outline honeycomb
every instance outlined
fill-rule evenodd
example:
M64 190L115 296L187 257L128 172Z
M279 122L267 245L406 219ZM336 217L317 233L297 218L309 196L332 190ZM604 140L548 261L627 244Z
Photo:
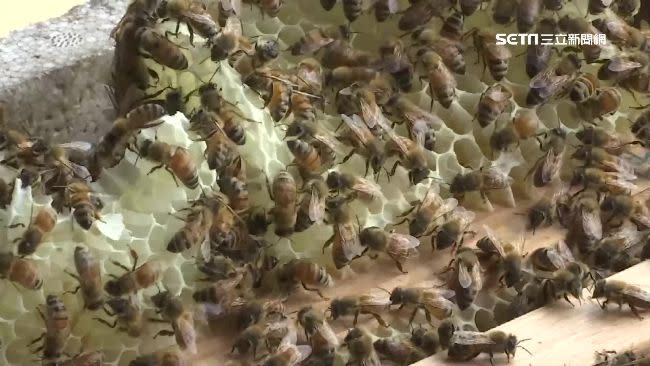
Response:
M148 174L154 164L129 151L118 165L108 170L92 186L105 203L101 221L96 221L90 230L84 231L67 215L59 215L57 225L32 257L46 278L42 290L30 291L14 286L8 281L0 282L3 295L13 301L3 301L0 307L0 365L24 365L35 357L26 345L43 331L43 323L34 310L44 302L47 294L60 294L72 316L73 334L65 348L72 354L82 348L104 350L106 365L127 365L136 355L149 353L174 344L172 337L130 338L91 319L104 314L83 310L82 296L66 293L77 286L77 281L63 272L74 268L72 261L75 246L88 246L102 262L102 277L123 271L110 261L118 261L130 267L129 247L138 252L140 263L153 259L163 264L163 287L190 302L198 274L192 253L174 254L165 250L169 240L184 223L172 216L204 191L217 190L215 173L208 168L203 155L206 143L192 140L186 116L179 114L163 117L164 124L142 131L137 140L154 139L187 148L195 162L200 166L200 189L179 188L164 169ZM477 55L470 46L466 52L467 72L457 76L457 97L449 108L433 102L433 110L445 123L437 129L434 151L426 153L433 177L415 186L410 185L405 170L399 168L394 178L378 180L383 195L368 205L354 203L354 213L364 225L384 227L396 221L398 215L410 208L409 202L422 198L428 190L448 195L448 184L458 174L495 164L514 177L511 189L489 192L487 201L475 193L467 194L461 205L472 209L490 211L496 206L516 207L518 200L534 198L539 195L524 176L542 154L535 139L523 140L509 152L494 154L488 142L495 129L505 125L525 107L528 79L525 72L525 57L514 56L503 84L513 90L512 107L489 126L482 129L474 119L481 94L495 82L482 66L473 62ZM221 62L214 77L225 99L236 104L247 117L257 122L246 126L247 143L238 150L246 162L251 202L269 208L272 204L265 187L267 177L273 177L294 160L285 143L283 129L275 123L256 94L242 85L240 77L227 62ZM257 7L243 6L241 17L245 36L278 39L281 49L286 49L312 28L345 22L340 4L328 13L312 1L287 1L276 18L261 15ZM370 270L369 260L364 259L339 272L332 267L330 251L321 254L321 245L333 234L330 225L315 225L303 232L294 234L290 240L278 238L270 229L265 239L274 244L270 250L283 262L293 258L313 258L327 266L338 280ZM182 33L176 42L184 47L191 68L178 72L150 62L149 66L157 72L159 79L151 92L166 86L180 87L185 91L193 90L211 77L218 65L203 61L210 56L203 40L195 36L195 48L189 45L187 30L181 26ZM32 194L31 188L15 189L10 207L2 212L0 234L6 246L12 249L12 241L23 233L21 228L9 228L15 223L29 223L32 212L51 204L50 197ZM352 23L354 47L374 52L387 34L398 36L397 16L378 24L369 13ZM464 311L454 314L469 328L486 329L510 319L491 319L492 310L506 307L513 294L506 291L498 298L486 296ZM535 109L542 124L539 132L559 126L573 133L584 124L572 102L552 101ZM597 123L608 130L629 131L630 106L635 105L629 94L623 94L623 108ZM485 3L480 11L465 20L465 29L492 27L491 6ZM407 97L425 110L431 105L427 84L417 82ZM363 172L365 161L355 154L347 163L335 166L333 170L351 173ZM586 15L587 0L567 2L559 14ZM68 48L82 37L71 32L52 35L52 43ZM328 107L318 121L333 131L342 119ZM154 316L150 297L159 290L151 287L137 294L148 315ZM391 329L372 328L376 337L408 331L407 324L396 321ZM279 68L290 68L300 59L285 51L272 65ZM616 52L614 46L606 46L601 58L608 58ZM155 334L158 325L148 322L144 334ZM161 30L174 30L174 22L160 24ZM442 21L434 18L428 26L438 30ZM499 28L506 32L516 33L515 24ZM2 166L2 176L17 176L14 172ZM188 109L198 106L198 97L192 97ZM512 47L513 56L523 52L524 47ZM595 71L599 65L587 65L586 70ZM409 5L405 0L400 2L400 9ZM427 246L428 239L422 238L422 247ZM336 364L346 364L343 357ZM16 187L20 187L20 179L16 178ZM565 164L568 173L572 164Z

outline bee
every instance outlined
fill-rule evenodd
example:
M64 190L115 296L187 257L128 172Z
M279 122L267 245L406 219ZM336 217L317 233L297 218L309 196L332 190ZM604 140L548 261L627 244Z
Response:
M312 288L308 288L307 285L314 285L324 287L333 287L334 281L325 268L317 264L306 259L294 259L281 266L278 272L278 279L281 285L288 291L300 283L305 290L315 292L322 298L326 298L322 294L319 289Z
M393 225L398 225L406 221L409 223L409 234L415 237L420 237L424 235L428 232L430 227L437 219L450 212L459 204L455 198L442 199L439 194L428 189L424 196L421 200L411 202L411 208L398 216L405 218L401 221Z
M566 133L562 128L558 127L549 130L543 133L546 139L547 139L545 143L538 139L540 148L544 154L543 156L539 158L528 173L528 175L533 174L533 184L537 187L542 187L547 185L558 175L566 145Z
M233 16L237 16L241 14L241 8L242 0L218 0L218 8L217 21L220 27L225 27L228 18Z
M193 313L185 308L180 298L174 296L168 291L164 291L152 296L151 300L158 310L156 311L162 315L162 320L154 320L160 322L171 322L172 327L172 331L166 330L160 330L156 335L174 336L177 344L183 350L193 354L197 354L196 341L196 332L194 328L194 322Z
M31 342L28 347L33 345L42 340L43 344L33 351L35 353L43 351L42 357L45 365L49 361L53 361L61 358L66 343L71 333L71 327L69 315L64 303L61 299L54 295L47 295L45 303L46 311L44 315L38 307L38 311L45 324L45 332Z
M607 16L593 20L592 25L607 36L607 39L611 41L612 43L621 47L639 47L646 36L641 31L631 26L624 20L618 16L610 13Z
M438 352L441 348L440 340L437 331L429 329L423 327L419 327L412 330L410 339L413 344L424 352L426 356L430 356Z
M640 140L636 143L645 146L650 146L650 110L646 110L639 115L633 122L630 128L635 137ZM10 192L4 190L0 187L0 192ZM2 207L1 203L4 200L0 199L0 207ZM10 201L9 197L5 202ZM2 182L0 182L0 186L2 186Z
M272 81L272 90L270 98L267 101L265 107L267 107L274 121L277 122L283 119L288 113L290 108L292 91L290 87L285 82L277 80Z
M339 26L334 26L326 28L315 28L309 31L295 43L288 48L293 56L297 56L316 53L321 49L329 45L337 39L349 39L351 34L349 25L343 25Z
M222 172L224 168L230 165L240 156L234 143L223 133L215 133L203 141L206 141L206 149L204 153L209 169L214 170L218 173Z
M448 349L451 344L451 339L454 333L460 329L459 327L453 319L454 318L446 318L441 321L438 327L437 332L441 347L444 349Z
M483 281L481 272L481 268L478 257L474 250L466 247L462 247L458 249L453 260L453 267L449 266L449 269L453 268L455 274L450 277L449 284L455 295L458 307L463 310L469 307L473 303L475 298L482 287Z
M637 141L625 142L621 141L617 134L607 131L601 127L593 126L585 126L583 129L576 131L575 136L582 144L604 148L609 154L616 155L620 155L627 150L628 145L639 144L641 143Z
M445 18L442 26L439 33L443 37L457 42L461 41L463 34L464 20L464 16L462 12L454 11L449 16Z
M402 42L391 38L381 45L379 49L383 69L391 75L396 82L401 91L407 92L413 89L414 66L413 65L406 55L404 46Z
M228 103L225 104L219 111L217 120L223 122L223 131L229 139L238 145L245 145L246 141L246 133L242 124L245 121L254 123L258 123L257 121L244 117L238 108Z
M431 323L431 316L441 320L451 316L452 312L456 305L448 299L454 296L454 292L450 290L437 289L431 288L407 287L396 287L391 291L390 296L391 305L398 305L402 306L411 305L415 307L412 313L409 322L409 326L413 321L419 309L422 309L428 322Z
M0 207L1 209L5 209L11 204L13 195L14 184L12 183L7 183L2 179L0 179Z
M560 218L558 202L565 194L562 190L555 193L550 197L546 195L541 198L529 208L527 213L528 225L528 230L532 230L533 234L534 234L537 228L551 226L556 219Z
M485 30L478 31L474 31L474 45L478 51L484 63L489 69L492 76L496 81L500 81L507 75L509 60L512 56L510 51L506 46L498 45L497 46L495 34Z
M304 121L300 122L294 121L287 131L287 145L294 158L294 162L300 169L302 177L320 175L323 171L332 166L336 158L336 153L344 150L341 144L336 137L327 130L321 128L317 128L313 123Z
M565 89L570 79L570 75L557 75L555 69L548 69L536 75L531 80L529 84L530 89L526 97L526 101L527 105L532 106L543 104L559 94Z
M325 203L328 193L328 189L326 183L319 177L308 182L306 191L310 194L305 194L302 199L299 206L294 230L297 232L305 231L315 223L319 223L323 221L325 214Z
M164 167L170 174L178 187L178 182L177 178L187 187L191 189L195 189L199 186L198 172L197 168L188 151L180 146L175 146L159 141L154 141L146 139L139 145L139 156L160 164L153 167L147 174L150 174L159 169Z
M508 150L514 144L519 144L520 140L535 136L540 125L540 121L534 110L519 110L513 119L512 123L494 132L490 138L490 145L492 149L500 152Z
M408 170L408 177L411 184L416 185L429 177L430 168L428 166L427 158L425 154L424 145L424 141L414 141L408 138L398 135L388 127L387 131L391 139L385 145L386 156L390 157L394 156L398 157L390 172L386 173L390 176L394 175L399 165Z
M334 264L338 270L350 264L350 262L359 257L364 253L365 249L361 244L358 233L359 227L353 223L348 201L349 197L339 196L326 199L326 211L329 215L334 225L334 234L323 244L323 254L327 247L333 244L332 257Z
M302 345L296 345L289 343L285 343L280 346L276 352L268 356L261 365L264 366L295 366L300 364L310 356L312 351L310 346Z
M582 103L594 95L599 87L599 82L596 76L590 73L580 73L575 79L572 84L569 94L570 99L576 103Z
M381 362L379 357L374 348L372 335L366 331L359 328L352 328L347 334L344 339L344 346L346 344L350 353L350 358L347 365L370 366L380 366Z
M74 259L75 267L78 275L67 271L67 273L78 281L80 285L71 293L75 293L81 289L85 308L91 310L98 310L104 303L102 288L100 264L96 257L85 247L78 246L75 248Z
M207 240L203 241L201 250L205 250L204 255L209 255L208 248L212 251L212 246L216 246L218 251L222 251L230 249L236 246L239 239L237 227L237 221L241 219L225 201L221 195L207 199L206 208L210 210L212 215L206 214L204 218L204 223L201 230L208 229L209 231L210 244ZM241 240L246 240L248 235L244 234ZM211 222L207 220L211 217Z
M369 202L376 198L384 196L381 189L376 183L350 173L343 173L335 171L331 171L326 178L326 183L330 192L335 191L341 194L347 195L352 194L355 198L359 198L364 201Z
M650 213L646 206L631 196L618 194L620 195L607 195L602 202L600 207L603 218L603 224L608 227L620 227L627 218L641 230L644 230L650 228Z
M167 250L173 253L179 253L185 250L189 249L198 244L203 244L214 221L214 215L218 210L218 208L221 204L215 199L209 199L205 198L197 202L190 208L190 212L184 220L185 222L184 226L174 234L168 243Z
M30 260L16 257L12 252L2 252L0 255L0 278L7 279L10 281L15 282L27 289L33 290L37 290L41 288L43 284L43 281L39 273L36 263Z
M407 338L397 337L387 337L385 338L380 338L373 343L375 350L381 355L398 364L413 364L427 357L427 355Z
M511 104L510 98L512 97L512 93L506 86L499 84L494 84L486 89L481 95L477 109L477 113L475 117L478 121L480 126L483 128L493 123Z
M623 157L609 154L605 149L588 145L581 145L576 150L572 156L572 158L584 162L584 166L595 167L608 172L615 172L630 176L630 177L634 175L634 169L631 163Z
M430 48L441 57L446 66L453 72L461 75L465 73L466 64L463 56L464 48L462 43L438 36L436 32L428 28L413 31L412 38L415 44L418 45Z
M188 366L189 364L181 352L176 350L160 350L152 353L139 356L130 362L128 366Z
M106 300L106 304L109 308L103 307L106 314L112 317L115 316L116 318L113 323L111 323L99 317L93 318L97 321L112 328L118 328L119 331L124 332L131 337L139 337L142 335L144 324L143 314L139 306L137 298L134 296L129 296L127 297L113 297Z
M217 62L224 60L237 51L241 49L253 49L248 39L243 36L241 20L236 16L227 19L224 27L215 35L211 39L210 57L212 61Z
M544 8L548 9L548 10L556 12L560 11L563 7L563 0L544 0Z
M442 15L443 11L451 6L451 2L448 0L432 0L430 1L417 1L411 2L410 6L402 12L402 15L398 22L398 28L403 31L410 31L420 27L428 23L434 16L439 17Z
M358 115L354 114L351 118L345 115L341 115L342 120L348 128L344 133L337 136L340 141L353 147L352 151L341 161L345 163L355 152L366 158L366 168L364 178L368 173L368 169L372 167L374 174L378 175L385 161L386 157L382 143L370 130L364 122Z
M596 281L592 295L592 299L604 298L606 300L600 305L602 309L606 309L607 303L611 301L617 303L620 307L623 303L627 303L634 315L641 319L644 319L638 314L638 309L650 309L650 292L643 289L638 286L624 282L625 281L606 279L601 279Z
M498 167L494 166L492 167L483 167L478 170L472 171L466 174L460 173L454 177L450 186L450 193L454 195L457 199L462 199L462 198L466 192L478 191L483 199L483 200L487 200L487 191L509 188L513 180L508 174L502 171Z
M64 200L66 206L71 208L76 222L85 230L89 230L95 220L101 220L100 209L101 205L95 195L86 181L76 179L69 183L65 189L65 196Z
M118 118L113 124L111 128L100 140L96 148L94 158L98 163L100 167L107 168L113 167L119 163L122 159L129 141L135 133L141 129L149 128L157 126L163 123L158 121L165 113L165 109L160 105L153 103L147 103L139 106L133 109L127 114L125 118ZM93 172L93 179L97 179L99 172Z
M347 20L351 23L355 21L363 12L367 10L366 7L367 2L360 0L341 0L344 14Z
M572 17L565 15L559 19L558 24L562 31L571 34L571 33L580 34L591 34L597 36L600 32L588 21L581 17ZM598 60L602 50L600 45L584 44L581 47L586 63L592 63Z
M598 70L597 75L598 79L603 80L612 80L617 84L621 84L625 86L631 85L630 80L636 78L640 78L642 74L642 71L650 62L647 54L638 52L627 54L617 54L610 59L604 62Z
M112 279L107 281L104 286L104 290L111 296L118 296L135 293L141 289L147 288L159 281L162 275L162 269L159 262L149 261L138 267L138 255L134 250L130 249L130 254L133 259L133 265L131 269L116 261L110 262L127 272L120 277L108 274Z
M597 15L602 13L614 2L610 0L589 0L588 5L588 13L590 14Z
M617 14L625 19L628 19L640 9L640 0L617 0L614 5L614 10Z
M263 325L255 324L247 327L236 339L231 352L237 350L240 356L252 351L254 359L256 358L257 350L263 341L266 345L267 350L272 353L276 351L282 343L292 343L296 336L294 327L289 326L284 322L274 322Z
M574 173L571 183L574 185L583 185L583 189L593 189L602 192L616 194L628 194L636 189L636 185L628 181L629 178L635 178L618 172L610 172L604 171L598 168L587 168L589 167L577 169Z
M263 13L273 18L277 17L278 14L281 8L284 4L284 0L257 0L257 3Z
M435 134L435 130L439 129L443 125L443 121L438 116L423 109L402 95L397 94L390 97L384 107L394 116L407 123L410 138L415 141L423 141L423 148L433 152L436 139Z
M208 11L207 8L203 2L194 0L164 0L158 8L158 15L163 18L168 17L172 17L178 20L174 35L178 35L181 21L186 24L189 34L189 39L190 45L194 46L193 39L195 32L205 39L210 40L219 32L219 28ZM219 1L219 10L223 10L224 1Z
M610 240L607 238L600 241L595 247L593 255L594 266L598 272L602 272L602 270L614 272L619 272L631 267L641 262L643 260L630 254L630 250L638 243L637 239L635 244L630 240L629 244L625 240L623 245L621 245L614 240ZM631 235L632 239L637 235Z
M517 27L518 31L522 32L527 32L532 29L537 22L540 14L542 10L542 0L527 0L519 3L517 10Z
M325 9L326 11L330 11L336 4L338 0L320 0L320 3L324 10Z
M497 266L499 267L501 275L498 281L508 287L512 287L516 285L521 281L523 276L522 269L522 257L521 248L518 248L511 243L503 243L492 230L488 226L484 225L484 229L486 233L485 237L480 239L476 244L484 256L493 257L497 257Z
M532 78L536 75L544 70L548 67L552 54L551 55L552 48L547 45L529 45L526 49L526 72L529 77ZM545 18L537 21L536 33L541 34L553 34L558 33L557 28L557 22L551 18Z
M297 209L298 205L297 198L297 190L295 181L292 175L286 171L282 171L274 178L272 186L267 180L267 186L269 194L275 205L271 211L272 216L276 226L275 230L275 234L281 237L288 237L293 234L297 216Z
M605 88L601 88L596 90L595 94L577 106L580 117L587 121L592 121L596 119L602 120L604 115L612 115L616 113L621 106L622 96L619 90L613 87L609 87Z
M348 86L355 83L366 84L372 81L378 75L378 71L374 67L360 66L340 66L326 72L324 76L325 84L333 86Z
M572 306L575 306L569 299L568 294L581 302L585 279L591 274L590 269L584 264L580 262L569 262L566 266L551 273L537 271L536 276L542 279L542 288L547 299L555 299L561 296Z
M513 18L517 15L518 11L518 6L516 0L497 0L493 6L493 10L492 19L498 24L505 25L513 22Z
M434 227L432 232L434 234L431 239L432 250L442 250L451 247L462 245L465 235L473 233L472 231L468 231L466 230L474 218L474 213L459 206L452 210L445 219L445 222L441 225ZM432 234L430 232L424 234L427 235Z
M379 0L374 3L374 11L375 17L378 22L383 22L388 19L391 15L396 14L399 10L399 6L398 1L394 0Z
M312 353L317 356L330 354L336 350L340 343L336 334L331 327L326 319L319 313L314 310L310 305L299 310L297 317L298 322L305 332L305 337L309 340L312 347Z
M569 230L566 237L568 245L575 245L583 254L587 254L593 251L593 244L602 238L603 232L602 223L600 217L600 210L599 205L598 192L590 189L588 189L577 194L573 199L569 208L569 213L565 225Z
M151 58L158 63L175 70L184 70L188 68L188 61L185 55L178 45L174 44L165 37L152 28L146 27L142 27L135 31L135 38L142 49L148 53L147 57Z
M350 296L338 298L332 300L328 309L330 312L332 321L344 316L354 316L353 325L356 326L359 314L370 315L374 317L378 323L384 327L389 327L388 323L383 319L379 313L383 310L387 309L392 304L388 293L374 289L359 296Z
M361 245L373 251L386 253L395 263L398 269L403 273L409 273L403 269L403 263L412 253L412 251L420 245L420 241L411 235L401 234L393 232L387 232L378 227L366 227L359 233L359 237Z
M432 99L432 104L434 99L438 100L444 108L449 108L456 96L456 89L457 85L456 80L450 71L445 65L440 56L434 52L425 48L423 48L418 54L418 58L422 63L428 75L429 85L429 92Z
M36 215L32 220L31 218L27 228L21 237L14 239L18 242L17 251L20 256L24 256L32 254L37 250L38 246L42 243L45 236L53 230L57 220L57 214L55 210L47 206L39 209Z
M515 352L517 348L521 348L525 350L529 353L520 343L524 342L525 340L518 341L516 336L499 330L493 330L486 333L467 331L456 331L451 338L448 356L450 359L458 361L468 361L473 359L481 353L489 353L491 362L493 358L493 353L497 352L501 352L505 353L508 359L515 356Z
M70 359L63 362L62 366L100 366L103 364L104 356L101 351L95 351L93 352L89 352L81 353L70 358Z

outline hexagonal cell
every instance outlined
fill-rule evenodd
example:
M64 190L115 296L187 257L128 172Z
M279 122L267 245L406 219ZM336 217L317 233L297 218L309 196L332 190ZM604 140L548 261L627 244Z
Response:
M481 166L483 155L478 147L474 141L470 139L466 138L462 138L454 142L454 152L458 161L458 163L462 166L470 168L477 169Z

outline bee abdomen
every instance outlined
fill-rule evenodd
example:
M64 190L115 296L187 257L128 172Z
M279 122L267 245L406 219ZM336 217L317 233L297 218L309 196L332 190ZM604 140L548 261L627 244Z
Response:
M234 125L232 126L228 126L224 127L227 136L236 144L242 146L240 145L245 145L246 141L246 135L244 130L242 126L238 125Z
M166 114L165 108L159 104L153 103L147 103L139 106L133 109L127 113L126 118L132 123L137 124L133 127L139 127L144 125L148 122L152 121L157 120L162 117ZM115 140L120 140L123 135L120 130L119 139Z
M491 72L492 76L496 81L500 81L501 80L507 75L508 69L508 64L509 64L507 60L490 60L489 63L489 68Z
M353 22L361 15L362 11L362 0L342 0L344 14L348 21Z

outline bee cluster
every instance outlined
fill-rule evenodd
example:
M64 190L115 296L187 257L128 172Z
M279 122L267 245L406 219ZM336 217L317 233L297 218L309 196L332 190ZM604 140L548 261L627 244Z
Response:
M22 364L36 353L43 364L156 366L193 364L212 334L233 349L227 358L246 364L277 365L410 364L444 349L453 360L467 361L481 354L514 356L523 339L492 328L560 298L581 302L585 287L593 287L592 298L628 305L634 315L650 306L649 291L606 277L650 257L650 214L645 200L635 197L637 176L647 177L648 165L640 155L650 142L648 109L634 113L635 100L648 93L648 35L630 24L639 2L504 0L321 1L321 9L306 1L261 0L241 2L233 0L134 0L111 34L116 43L110 91L118 118L97 142L56 144L1 121L2 170L15 181L0 180L0 204L6 224L5 245L0 251L0 271L6 291L19 302L0 306L3 364ZM466 244L478 233L471 208L492 209L491 200L514 207L513 187L525 195L544 196L526 211L529 232L553 225L568 228L565 241L527 251L485 227L475 247ZM386 280L408 273L411 261L431 260L420 247L425 236L438 260L451 248L453 261L437 275L442 282L338 292L334 282L348 285L386 262ZM528 46L518 59L514 47L498 45L487 25L518 32L607 34L609 44L566 47L554 55L552 46ZM377 321L374 331L357 324L360 315ZM355 327L341 335L334 329L351 324Z

